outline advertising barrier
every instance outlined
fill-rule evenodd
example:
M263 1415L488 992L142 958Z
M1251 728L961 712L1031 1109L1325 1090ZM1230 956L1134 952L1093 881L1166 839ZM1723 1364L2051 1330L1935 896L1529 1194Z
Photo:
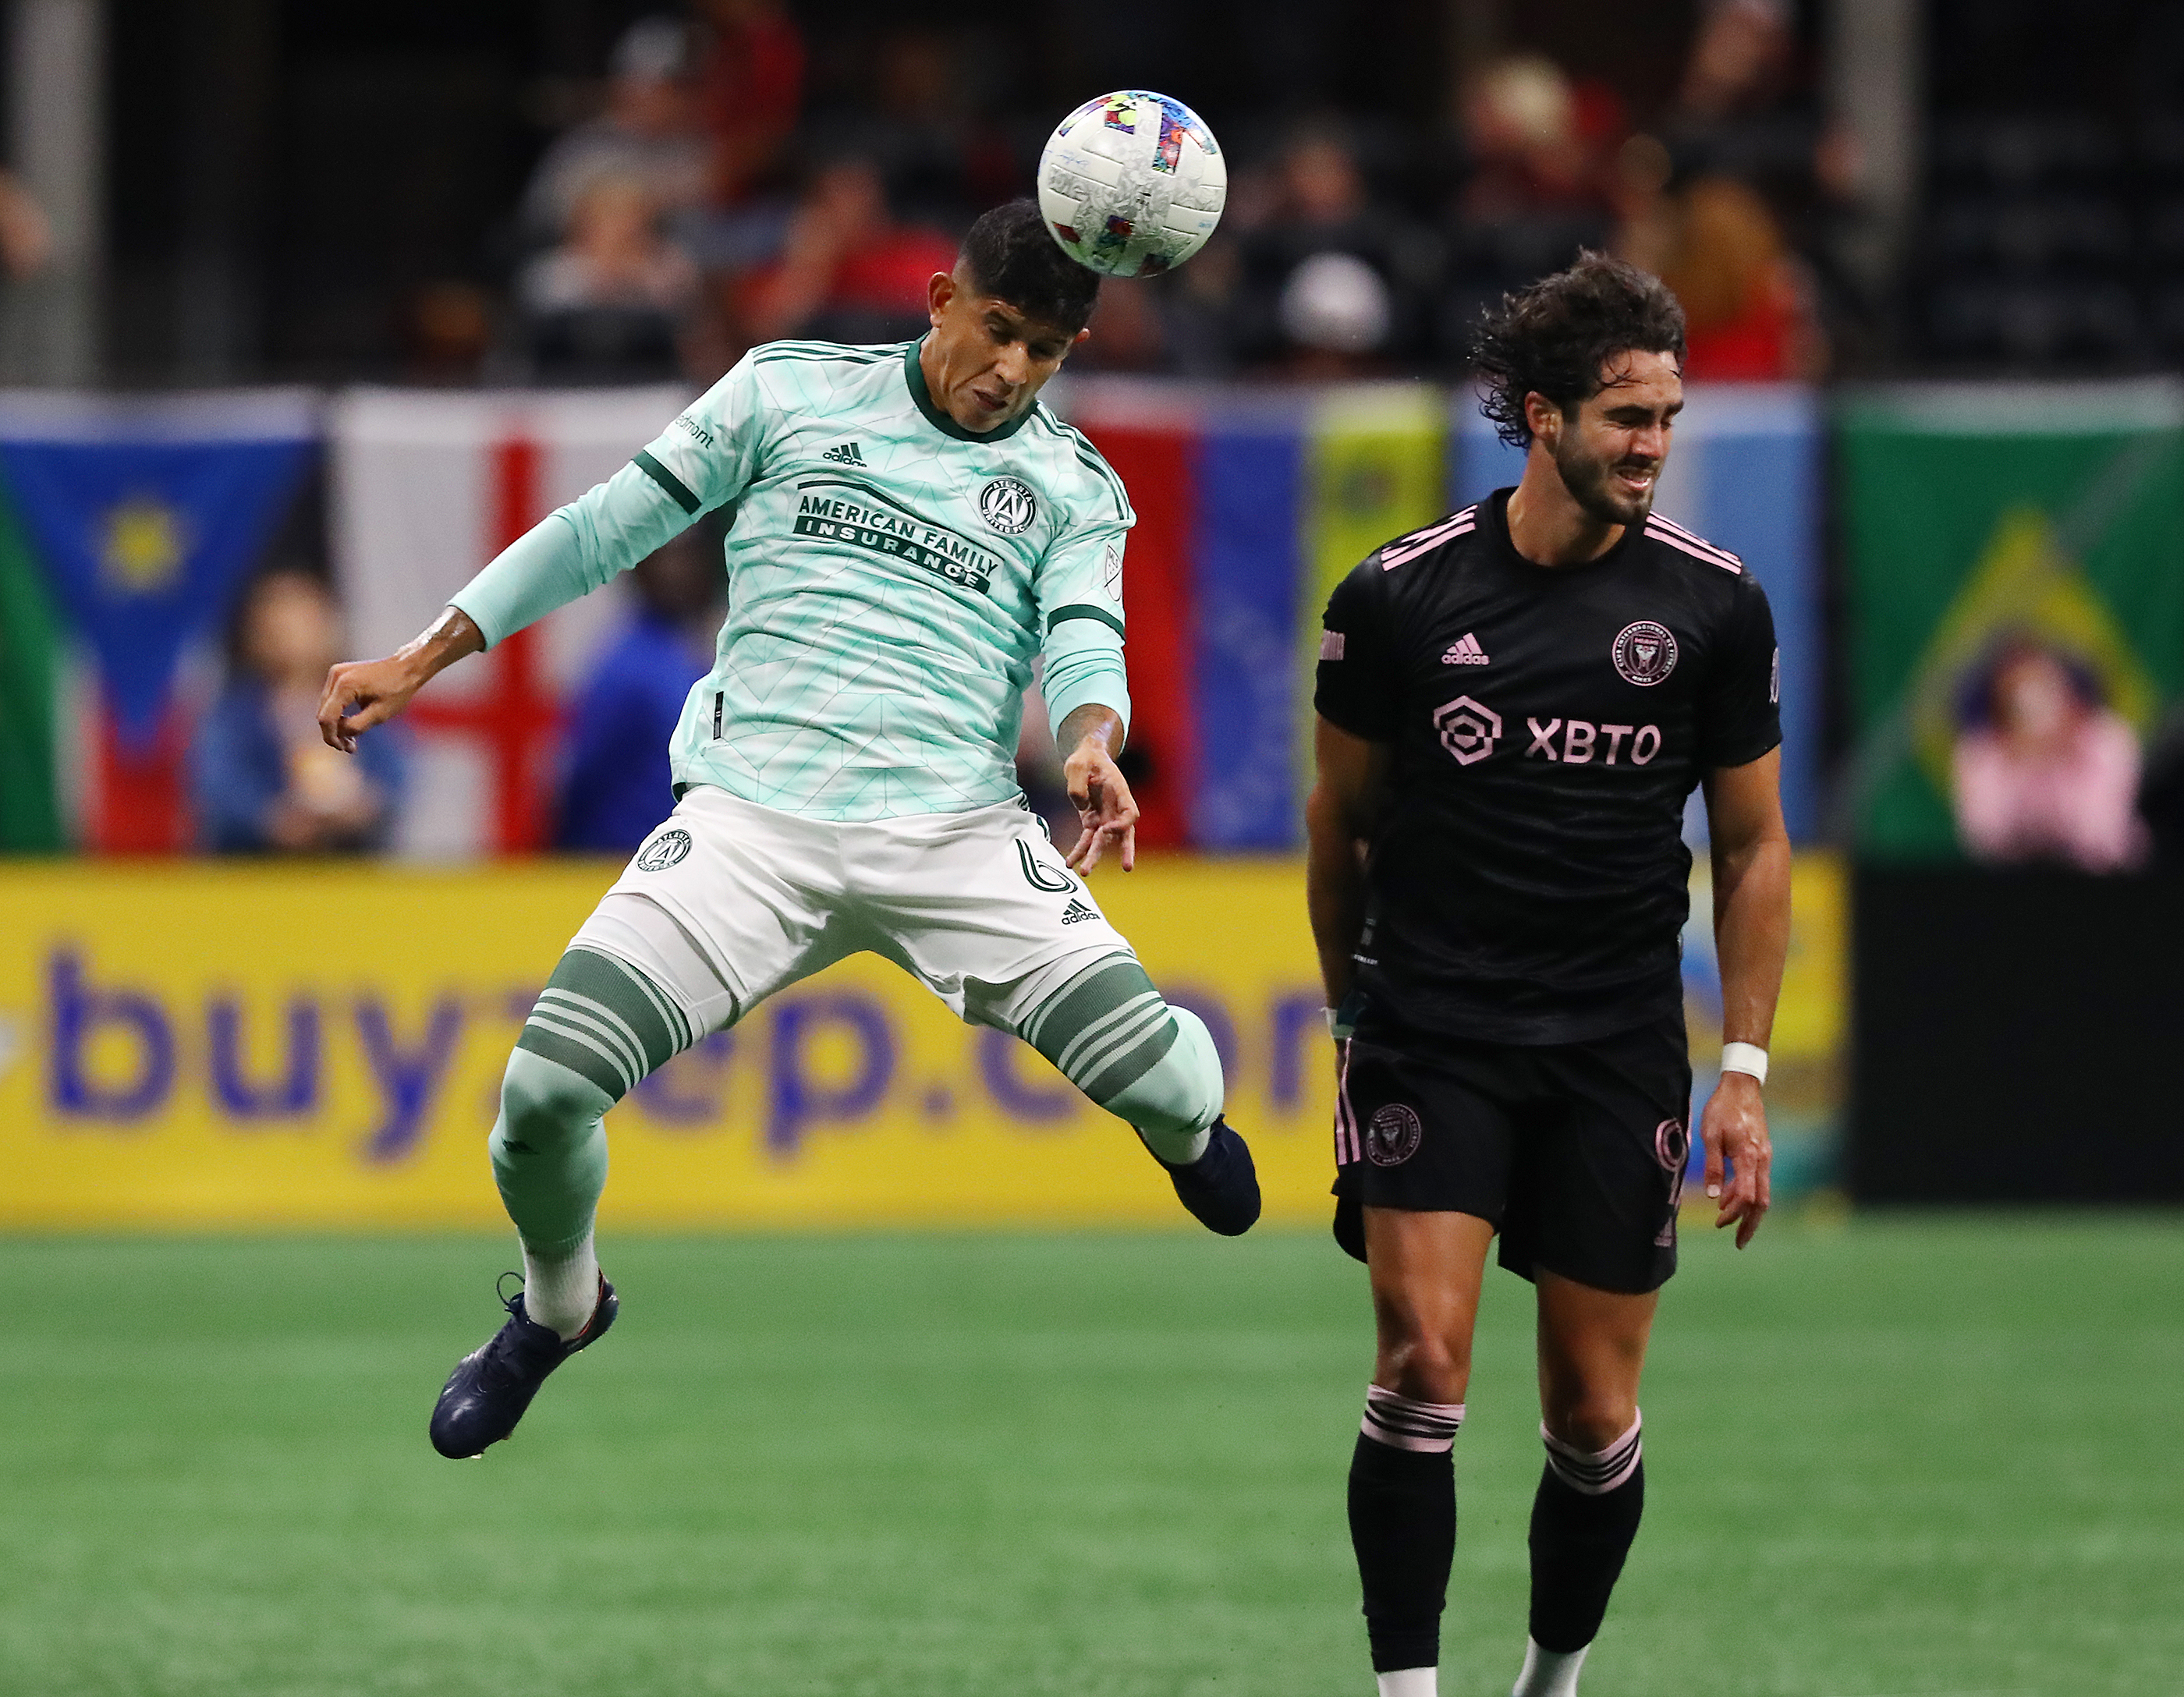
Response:
M563 861L442 871L324 865L289 869L144 863L0 868L0 1227L484 1227L503 1221L483 1147L502 1067L534 994L614 872L604 863ZM900 969L867 954L793 988L648 1079L609 1119L613 1167L602 1217L612 1227L1183 1221L1166 1181L1123 1124L1087 1103L1032 1049L1003 1033L965 1027ZM1158 859L1097 879L1099 896L1168 996L1204 1017L1225 1056L1231 1117L1251 1138L1272 1220L1323 1223L1331 1169L1331 1065L1296 863ZM1792 1185L1826 1177L1841 1010L1841 898L1832 862L1808 857L1798 865L1797 929L1776 1049L1777 1138ZM1719 1019L1702 892L1687 951L1695 1054L1713 1053Z

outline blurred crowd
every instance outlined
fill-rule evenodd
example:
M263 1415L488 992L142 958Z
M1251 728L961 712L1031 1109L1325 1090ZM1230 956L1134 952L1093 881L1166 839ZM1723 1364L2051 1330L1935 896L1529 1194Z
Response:
M1709 0L1674 92L1640 124L1613 91L1531 53L1486 62L1449 92L1441 134L1396 134L1367 114L1208 114L1232 155L1229 209L1213 244L1172 277L1108 286L1083 364L1100 369L1215 376L1333 377L1461 370L1480 308L1590 247L1624 253L1669 279L1691 312L1694 377L1797 378L1820 376L1841 331L1866 311L1829 257L1852 205L1848 147L1823 121L1787 0ZM917 333L927 281L980 209L1028 188L1045 130L961 97L980 44L976 31L908 24L873 37L850 97L811 98L807 42L782 0L694 0L634 23L614 47L592 115L558 135L539 159L518 210L504 302L465 287L422 291L412 308L413 376L571 382L712 378L755 342L790 336L872 342Z
M1789 0L1703 0L1681 68L1650 111L1536 53L1486 59L1448 89L1441 131L1423 136L1354 113L1208 114L1231 157L1228 209L1213 242L1173 275L1106 286L1078 367L1206 378L1311 380L1462 373L1482 310L1588 248L1618 253L1663 275L1686 307L1694 380L1811 380L1857 359L1880 311L1836 257L1857 248L1858 160L1825 115ZM864 37L856 72L821 95L804 29L783 0L693 0L637 20L616 41L588 110L545 147L510 219L502 292L451 282L420 291L411 307L412 377L426 381L709 382L755 343L787 337L872 342L916 335L925 325L927 283L979 210L1028 188L1046 126L975 97L978 31L910 22ZM1963 683L1947 782L1960 845L1971 860L2114 871L2184 861L2184 715L2142 742L2082 659L2021 636L2000 643ZM195 812L206 847L229 852L364 850L388 842L402 802L405 749L398 735L368 742L363 763L330 759L315 735L315 687L338 644L337 611L319 579L277 569L255 582L235 622L226 691L203 721L194 753ZM666 810L666 742L719 618L710 538L695 531L631 574L627 622L581 688L556 788L554 842L569 849L627 853ZM36 207L0 175L0 264L20 275L41 263L47 234ZM1026 746L1026 786L1058 815L1052 749Z

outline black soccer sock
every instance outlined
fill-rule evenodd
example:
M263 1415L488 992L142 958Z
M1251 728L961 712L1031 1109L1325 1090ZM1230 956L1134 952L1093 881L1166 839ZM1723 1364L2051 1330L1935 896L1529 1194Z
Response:
M1641 1422L1635 1420L1630 1428L1608 1449L1596 1454L1578 1450L1541 1430L1548 1456L1535 1498L1529 1530L1531 1566L1530 1637L1543 1649L1564 1653L1584 1648L1595 1638L1641 1519L1644 1494Z
M1361 1579L1374 1672L1437 1666L1440 1627L1457 1533L1452 1444L1464 1408L1415 1401L1375 1385L1371 1389L1347 1483L1349 1519Z

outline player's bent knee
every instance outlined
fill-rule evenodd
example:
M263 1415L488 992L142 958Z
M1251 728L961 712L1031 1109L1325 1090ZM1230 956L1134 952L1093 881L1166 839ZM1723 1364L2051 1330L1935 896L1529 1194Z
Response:
M1175 1027L1174 1039L1158 1060L1139 1077L1100 1104L1142 1132L1154 1135L1190 1134L1206 1128L1223 1110L1224 1084L1217 1049L1203 1021L1191 1010L1170 1005L1167 1010Z
M497 1141L541 1151L568 1144L585 1137L613 1105L614 1099L604 1089L566 1065L520 1047L512 1052L502 1083Z

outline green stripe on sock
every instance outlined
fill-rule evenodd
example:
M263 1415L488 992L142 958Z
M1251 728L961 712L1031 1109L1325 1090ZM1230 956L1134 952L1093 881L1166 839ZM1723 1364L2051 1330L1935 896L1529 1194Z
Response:
M566 952L547 986L600 1004L626 1024L642 1046L644 1062L648 1071L661 1065L683 1046L660 1011L650 990L636 968L606 954L578 946Z
M1088 1077L1098 1073L1116 1056L1138 1043L1170 1017L1166 1003L1155 995L1132 1004L1126 1011L1097 1029L1096 1034L1080 1039L1068 1056L1071 1077Z
M1134 999L1154 989L1139 963L1128 956L1116 954L1072 979L1025 1021L1021 1035L1052 1063L1070 1043L1090 1026Z
M588 1038L615 1059L632 1085L650 1070L645 1064L642 1045L625 1024L606 1009L552 989L543 993L532 1010L532 1018L556 1026L566 1032Z
M1086 1095L1103 1107L1149 1072L1167 1054L1178 1038L1178 1027L1172 1014L1163 1012L1158 1027L1119 1053L1112 1054L1099 1071L1079 1084Z
M670 996L627 964L590 949L573 948L564 953L517 1044L572 1069L618 1099L641 1079L689 1044L689 1027Z
M516 1048L556 1063L577 1073L604 1092L611 1099L619 1100L630 1086L618 1066L599 1049L588 1041L582 1041L535 1019L527 1020L517 1040Z
M1055 1065L1067 1075L1076 1078L1089 1069L1113 1046L1158 1016L1165 1004L1156 993L1148 990L1087 1027L1064 1049Z

